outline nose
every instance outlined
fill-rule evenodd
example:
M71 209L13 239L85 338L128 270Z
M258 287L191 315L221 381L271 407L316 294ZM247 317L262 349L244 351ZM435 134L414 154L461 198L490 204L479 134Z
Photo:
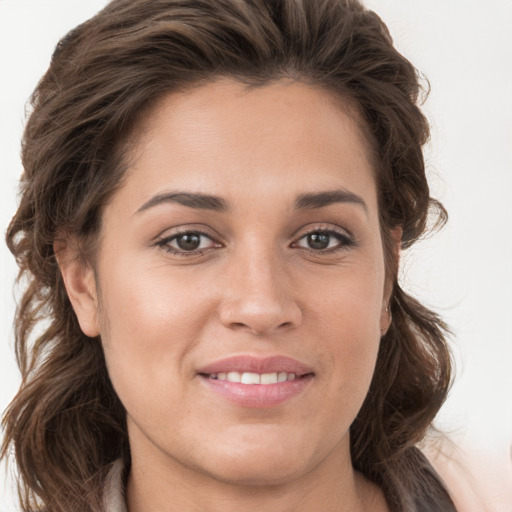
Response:
M298 327L302 321L302 310L295 296L293 279L281 262L268 251L251 252L247 251L243 256L239 254L231 260L228 271L225 276L224 287L222 292L223 296L220 306L220 321L228 328L252 333L260 336L273 334Z

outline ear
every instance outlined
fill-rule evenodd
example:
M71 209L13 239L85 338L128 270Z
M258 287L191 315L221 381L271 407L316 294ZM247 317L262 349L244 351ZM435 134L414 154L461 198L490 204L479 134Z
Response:
M55 240L53 245L54 251L68 296L78 319L80 327L84 334L90 337L95 337L100 335L97 293L94 271L90 264L86 262L79 252L76 240L65 238L60 238L59 240Z
M403 231L401 227L397 227L390 231L390 245L391 261L386 266L386 280L384 290L381 315L380 324L380 328L381 336L385 335L391 324L392 319L391 304L391 300L396 276L398 272Z

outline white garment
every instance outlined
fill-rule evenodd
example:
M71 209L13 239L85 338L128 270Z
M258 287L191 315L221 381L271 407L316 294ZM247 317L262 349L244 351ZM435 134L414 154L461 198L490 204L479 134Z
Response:
M122 460L118 459L113 465L108 474L105 481L105 486L104 490L103 503L104 512L127 512L124 494L123 476L124 466Z

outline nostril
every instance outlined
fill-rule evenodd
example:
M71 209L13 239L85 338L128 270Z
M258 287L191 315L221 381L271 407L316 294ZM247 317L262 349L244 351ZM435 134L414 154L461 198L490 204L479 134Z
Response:
M245 330L256 335L267 335L278 330L285 330L294 328L301 324L302 318L302 313L297 303L290 296L282 297L257 294L252 290L240 290L238 297L224 300L219 306L219 319L225 327L237 330Z
M239 322L234 322L230 324L231 327L235 329L242 329L249 328L249 326L243 323Z

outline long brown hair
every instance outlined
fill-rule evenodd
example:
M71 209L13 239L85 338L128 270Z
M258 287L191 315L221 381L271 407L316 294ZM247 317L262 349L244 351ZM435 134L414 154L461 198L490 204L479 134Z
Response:
M415 68L393 46L389 32L377 15L353 0L114 0L99 14L70 32L57 46L49 69L32 95L33 110L24 132L22 156L24 168L19 208L8 229L7 242L18 263L24 290L16 314L16 353L22 376L21 388L4 415L3 457L12 447L19 473L20 501L24 512L42 507L52 512L101 510L102 480L109 465L121 456L128 465L130 458L124 410L110 383L99 339L89 339L82 333L66 293L53 249L55 240L64 232L73 234L82 244L85 258L92 248L100 230L102 209L123 180L123 145L142 114L163 95L226 75L256 87L284 77L318 86L357 106L373 149L385 254L394 285L390 306L393 322L382 340L373 381L365 402L351 428L351 453L354 467L382 487L392 511L455 511L444 485L415 445L423 438L448 393L451 368L443 321L400 288L391 252L391 228L402 229L402 248L408 248L425 233L429 212L442 224L445 220L444 208L430 197L421 150L429 135L429 127L417 104L422 91Z

